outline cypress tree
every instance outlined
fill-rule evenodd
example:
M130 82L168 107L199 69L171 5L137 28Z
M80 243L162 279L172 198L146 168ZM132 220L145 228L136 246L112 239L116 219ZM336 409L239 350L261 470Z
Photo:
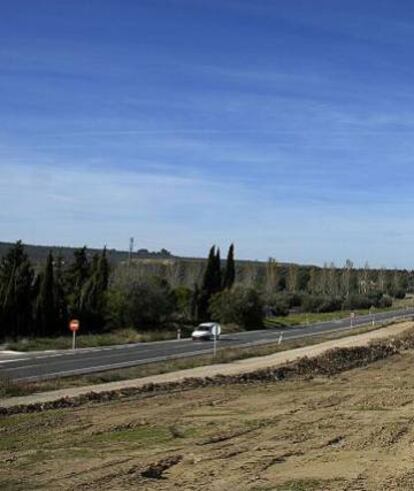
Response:
M215 257L214 266L214 282L212 290L212 293L216 293L220 291L222 289L221 266L220 250L218 247L217 250Z
M41 276L40 281L39 293L36 302L35 314L36 320L36 334L40 336L49 336L58 333L59 325L58 311L56 304L54 274L53 257L51 252L49 252L44 270Z
M42 279L43 272L35 274L32 288L33 310L32 314L33 318L33 322L27 335L34 336L38 335L39 329L38 321L37 300L39 296L41 287Z
M71 289L79 294L83 286L88 279L90 275L91 270L91 266L88 260L86 250L86 245L84 247L74 251L74 261L69 268L68 273L69 280L71 284Z
M99 263L100 257L98 253L95 253L92 258L92 260L89 269L89 279L97 273L99 267Z
M0 263L0 338L24 336L30 334L33 322L32 307L33 301L32 292L34 273L28 257L24 251L23 243L19 240L8 252L2 259Z
M88 281L89 280L92 268L88 260L86 252L86 245L82 248L74 251L74 261L70 266L67 272L66 279L66 287L69 293L68 298L69 309L71 316L82 317L82 309L81 304L85 286Z
M223 285L225 289L229 289L233 286L235 279L235 273L234 250L234 244L231 244L229 248L226 262L226 266L224 274Z
M217 283L217 275L216 271L217 259L215 248L213 245L210 249L206 267L203 279L201 290L198 296L198 316L200 321L208 320L208 311L209 301L211 296L215 291Z
M209 302L212 295L221 291L222 287L221 268L220 249L213 246L210 249L206 268L203 279L201 290L198 294L198 316L200 321L208 320L209 316L208 314Z
M101 296L105 293L108 287L109 279L109 265L106 252L106 248L105 246L99 259L97 271L97 277L98 289Z
M215 246L212 246L210 249L206 268L203 279L202 290L209 292L212 292L214 289L216 281L216 259Z
M105 294L108 287L109 273L109 266L106 255L106 248L104 248L102 252L101 256L95 255L92 263L91 272L91 276L85 284L82 290L80 302L80 309L83 314L84 319L87 321L87 327L94 330L103 328L104 318L105 302L106 298Z
M60 255L57 259L56 264L54 270L54 294L56 309L57 309L58 329L60 333L67 333L67 329L68 315L67 309L66 294L64 284L64 277L62 268L63 264L63 259Z

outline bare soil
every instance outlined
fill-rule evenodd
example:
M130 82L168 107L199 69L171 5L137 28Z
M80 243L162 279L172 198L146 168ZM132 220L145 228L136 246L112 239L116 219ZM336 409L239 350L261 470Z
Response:
M333 377L322 377L310 380L205 387L182 392L130 398L125 400L81 407L10 416L0 419L0 488L15 490L39 489L142 490L198 490L355 491L414 490L414 351L407 351L363 368L354 369Z

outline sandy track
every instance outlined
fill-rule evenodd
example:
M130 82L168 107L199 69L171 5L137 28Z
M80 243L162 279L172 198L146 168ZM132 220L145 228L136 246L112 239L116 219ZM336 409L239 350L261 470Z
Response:
M242 373L246 373L269 367L274 367L291 362L303 357L313 357L334 348L341 348L355 346L364 346L376 339L397 335L414 326L414 322L404 322L366 333L324 342L316 345L294 349L265 356L251 358L229 363L204 366L136 379L120 381L82 387L64 389L34 394L27 396L9 398L0 400L0 406L5 408L22 405L51 402L66 397L70 398L93 392L97 393L129 388L139 388L149 383L158 384L169 382L176 382L184 379L210 377L217 375L236 375Z

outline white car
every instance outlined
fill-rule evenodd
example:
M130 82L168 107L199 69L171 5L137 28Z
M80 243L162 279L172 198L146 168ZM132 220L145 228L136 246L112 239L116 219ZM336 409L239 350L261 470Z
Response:
M193 341L204 340L210 340L214 339L215 334L217 339L219 339L221 332L221 328L220 324L212 322L208 323L203 323L198 326L192 333L192 337Z

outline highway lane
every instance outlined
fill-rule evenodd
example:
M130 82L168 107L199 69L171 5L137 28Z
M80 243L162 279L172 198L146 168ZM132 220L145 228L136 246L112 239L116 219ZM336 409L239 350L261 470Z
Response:
M195 356L212 352L212 342L203 342L195 343L188 339L177 340L96 348L89 348L72 351L63 350L58 352L17 355L15 359L5 359L0 364L0 375L15 380L33 381L96 372L113 369L134 366L172 359ZM276 328L223 335L217 344L219 349L258 345L277 342L281 333L283 333L283 340L295 339L312 336L331 331L349 329L350 325L350 318L291 328ZM414 316L414 308L395 311L375 313L375 321L379 323L396 318L402 318L406 316ZM353 318L354 327L372 322L372 315L366 315Z

